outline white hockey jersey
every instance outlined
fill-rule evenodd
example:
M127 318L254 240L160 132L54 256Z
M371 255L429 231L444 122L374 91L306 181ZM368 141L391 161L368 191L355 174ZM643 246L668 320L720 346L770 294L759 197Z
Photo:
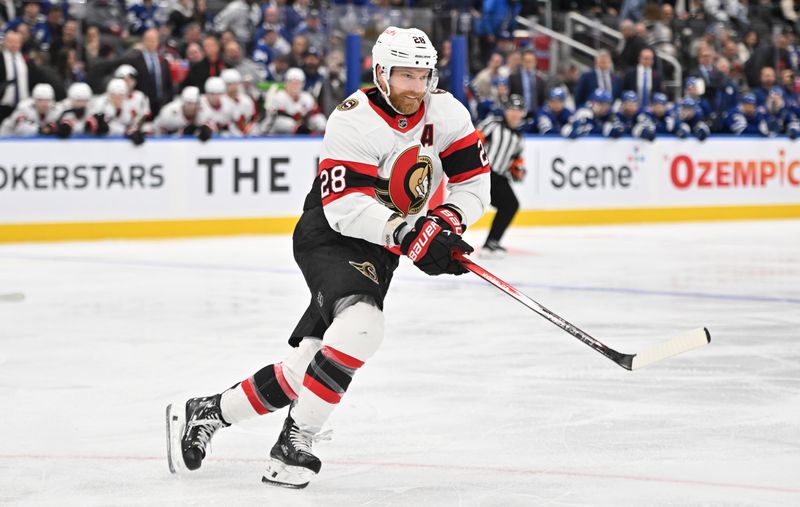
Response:
M320 111L315 99L310 93L302 91L296 100L285 90L280 90L269 96L269 101L267 105L268 115L264 129L264 133L271 134L294 134L300 126L305 124L309 131L317 133L325 132L326 118Z
M204 94L200 100L200 109L204 118L212 124L212 129L216 132L224 136L241 136L242 133L236 124L236 107L233 101L227 95L222 95L219 108L212 106Z
M233 114L234 122L241 133L249 133L256 114L256 107L252 98L241 90L236 98L228 97L233 105Z
M88 114L92 116L96 114L102 114L109 127L108 135L124 135L141 120L140 111L135 109L127 109L128 102L123 100L122 107L116 108L113 104L108 94L102 94L90 103Z
M198 126L208 123L204 112L199 106L194 117L187 117L184 111L182 99L178 98L161 108L158 115L149 127L148 131L156 135L182 135L187 127L191 125Z
M126 110L134 112L139 119L147 118L151 113L149 98L142 92L138 90L132 90L125 99L123 106Z
M68 98L61 101L56 104L56 110L55 114L58 122L62 122L70 125L72 129L72 134L89 134L93 133L94 125L94 121L88 111L91 106L87 105L82 111L74 105L71 99Z
M27 98L19 102L12 114L1 123L0 128L0 136L33 136L38 134L41 127L56 121L57 117L57 112L55 103L51 103L49 110L44 115L40 115L35 107L35 99L31 98Z
M329 119L323 142L317 181L321 201L329 225L342 235L359 238L386 246L385 229L388 220L396 213L400 213L411 225L417 216L425 212L428 201L446 174L448 194L444 202L459 209L464 224L471 225L483 215L490 202L490 167L480 139L471 122L469 111L449 93L439 90L427 95L416 114L408 116L400 115L391 110L376 87L355 92L336 108Z

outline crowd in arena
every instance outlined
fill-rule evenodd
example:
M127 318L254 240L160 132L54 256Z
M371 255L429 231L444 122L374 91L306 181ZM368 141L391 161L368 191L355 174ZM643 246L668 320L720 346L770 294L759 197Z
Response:
M540 19L539 3L525 0L80 0L0 0L0 136L52 135L62 138L78 135L124 135L138 145L151 135L193 135L204 141L211 137L323 133L327 117L345 97L344 34L354 31L368 37L389 25L408 22L416 8L447 14L466 23L435 23L441 88L452 91L450 34L466 33L469 47L468 81L464 83L468 104L476 124L490 115L500 116L514 94L524 101L526 117L520 128L525 133L576 138L584 135L633 136L651 140L663 134L702 139L715 133L797 136L800 132L800 49L794 36L799 14L791 0L664 0L577 0L554 2L556 24L567 10L582 12L623 33L621 45L600 50L591 68L580 74L574 62L559 62L557 72L547 72L546 53L533 45L533 37L515 34L517 16ZM685 79L676 94L664 87L675 71L657 55L671 55L683 65ZM363 62L362 82L372 82L369 58Z

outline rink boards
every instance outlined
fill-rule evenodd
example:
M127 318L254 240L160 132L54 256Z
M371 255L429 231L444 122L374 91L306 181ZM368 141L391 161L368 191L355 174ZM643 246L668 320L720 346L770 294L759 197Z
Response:
M0 242L105 238L162 237L291 232L315 175L322 139L292 137L262 139L218 139L204 144L194 140L154 139L137 148L125 139L73 139L68 141L12 139L0 139ZM800 143L783 138L769 139L718 137L702 143L695 140L660 139L652 143L630 139L612 140L592 138L575 141L537 137L527 137L524 156L529 173L525 181L514 185L522 208L514 223L521 225L545 225L800 217ZM486 217L477 225L486 226L491 216Z

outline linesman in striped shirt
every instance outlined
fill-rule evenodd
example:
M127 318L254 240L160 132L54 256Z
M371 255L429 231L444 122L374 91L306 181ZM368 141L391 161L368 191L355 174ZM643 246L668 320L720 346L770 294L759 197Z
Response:
M519 202L511 186L511 181L519 182L524 179L526 172L522 155L524 144L519 130L526 113L524 99L519 95L513 94L504 102L504 111L502 116L490 116L478 125L478 130L484 138L484 144L491 168L491 205L497 209L488 237L482 249L482 255L493 257L502 257L507 251L499 243L519 208Z

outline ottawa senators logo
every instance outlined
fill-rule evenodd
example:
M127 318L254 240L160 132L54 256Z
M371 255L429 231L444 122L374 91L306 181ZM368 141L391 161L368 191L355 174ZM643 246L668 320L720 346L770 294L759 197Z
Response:
M354 108L358 105L359 101L358 100L354 98L350 98L339 104L336 108L339 111L345 111L350 110Z
M430 196L433 174L433 164L430 157L420 154L420 145L415 145L402 152L396 159L391 169L389 180L379 178L376 187L376 196L380 202L388 207L405 215L412 215L421 211Z
M379 283L378 277L376 269L372 263L369 262L357 263L349 260L349 264L358 270L362 274L376 284L380 284Z

